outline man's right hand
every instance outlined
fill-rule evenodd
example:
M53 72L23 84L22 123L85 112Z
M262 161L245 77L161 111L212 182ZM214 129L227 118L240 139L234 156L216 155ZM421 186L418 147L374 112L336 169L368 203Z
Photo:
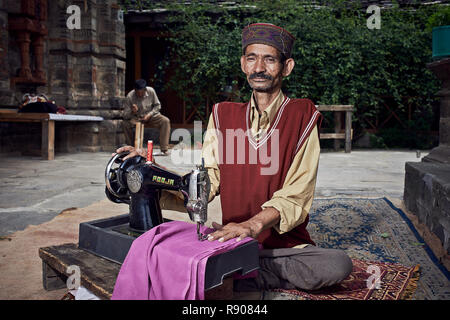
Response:
M129 154L125 157L122 159L124 160L137 156L141 156L145 158L146 158L147 154L146 149L136 148L132 146L124 146L119 148L116 151L113 155L124 152L129 152Z
M136 114L138 111L138 106L135 104L133 104L131 108L132 113Z

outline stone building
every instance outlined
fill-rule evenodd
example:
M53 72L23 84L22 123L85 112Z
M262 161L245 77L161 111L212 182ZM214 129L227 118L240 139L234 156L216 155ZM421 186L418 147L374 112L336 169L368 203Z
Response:
M120 128L120 114L125 88L125 27L123 21L123 15L117 0L53 0L0 0L0 109L16 109L21 102L23 94L28 93L44 94L60 106L67 110L67 114L90 115L102 116L105 120L101 122L89 123L68 123L56 122L55 149L60 152L112 150L123 141ZM40 124L4 123L0 122L0 152L13 151L30 151L40 148ZM71 23L79 17L80 24Z
M406 208L418 217L419 221L428 227L428 228L441 242L443 249L443 254L447 255L446 260L448 269L448 255L450 255L450 57L445 57L427 65L442 83L441 89L436 93L440 98L439 146L435 148L420 162L407 162L405 165L405 180L404 199Z
M162 113L171 119L172 128L192 126L194 112L187 112L185 104L171 89L161 90L162 84L167 83L173 70L164 70L160 79L155 79L159 62L167 57L167 16L170 12L163 10L131 10L124 16L120 6L122 0L0 0L0 109L17 109L25 93L42 93L66 109L68 114L103 116L103 122L57 123L55 141L56 152L113 150L124 141L121 126L122 101L126 93L132 89L135 78L145 78L150 86L155 87L162 104ZM9 123L0 122L0 152L40 150L40 124ZM73 13L73 5L79 9L80 26L70 29ZM392 1L362 1L362 7L376 3L388 9ZM241 1L227 2L217 0L230 6L239 5ZM211 101L205 101L206 115L209 115ZM398 1L404 7L416 1ZM151 136L155 140L159 139L157 134ZM310 1L315 5L322 1Z

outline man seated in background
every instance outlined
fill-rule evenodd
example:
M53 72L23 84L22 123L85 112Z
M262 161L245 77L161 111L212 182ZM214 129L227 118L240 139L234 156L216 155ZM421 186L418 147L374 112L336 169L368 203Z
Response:
M170 120L160 113L161 108L161 104L154 89L148 86L144 79L138 79L135 83L135 88L128 93L124 102L124 106L122 126L123 128L126 140L126 144L130 145L134 145L135 124L139 121L143 122L145 126L154 127L159 128L161 151L162 155L168 155L170 131Z

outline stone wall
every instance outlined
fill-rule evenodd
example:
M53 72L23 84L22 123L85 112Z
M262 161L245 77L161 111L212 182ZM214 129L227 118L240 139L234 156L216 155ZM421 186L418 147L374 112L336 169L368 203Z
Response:
M440 100L439 146L435 148L419 162L407 162L405 165L405 178L404 201L407 209L417 216L418 220L429 228L440 240L443 248L448 256L450 253L450 57L431 62L428 66L442 83L442 88L436 93Z
M117 0L89 0L85 1L67 0L31 0L27 1L7 0L0 0L0 108L17 108L24 93L43 93L60 106L66 108L68 114L92 115L101 116L106 120L98 123L56 123L55 152L112 150L123 141L120 123L120 115L125 86L125 29ZM24 3L32 1L37 7L44 2L47 18L43 23L48 31L44 38L44 46L43 63L45 75L44 83L23 82L15 83L22 61L20 44L17 40L17 33L10 30L10 21L18 16L34 19L29 15L23 15ZM34 147L35 134L40 133L39 127L30 126L33 132L27 135L22 124L0 123L0 152L25 149L30 148L30 141ZM69 5L76 5L80 8L81 28L70 30L66 23L71 14L66 12ZM31 71L35 69L36 54L31 49L30 56ZM34 148L40 150L39 144Z
M6 0L0 0L0 105L5 103L6 98L5 96L10 88L9 83L9 79L10 75L8 68L8 56L9 52L8 47L9 40L8 25L8 13L6 9Z
M424 224L439 238L446 253L450 255L450 166L432 162L407 162L405 165L405 182L404 199L406 208L418 217L419 222Z

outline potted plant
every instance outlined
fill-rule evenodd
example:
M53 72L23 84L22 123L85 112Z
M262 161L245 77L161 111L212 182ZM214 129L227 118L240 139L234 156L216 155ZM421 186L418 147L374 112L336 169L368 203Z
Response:
M450 6L446 6L441 8L429 18L427 25L427 30L432 29L432 59L441 59L446 57L450 57Z

